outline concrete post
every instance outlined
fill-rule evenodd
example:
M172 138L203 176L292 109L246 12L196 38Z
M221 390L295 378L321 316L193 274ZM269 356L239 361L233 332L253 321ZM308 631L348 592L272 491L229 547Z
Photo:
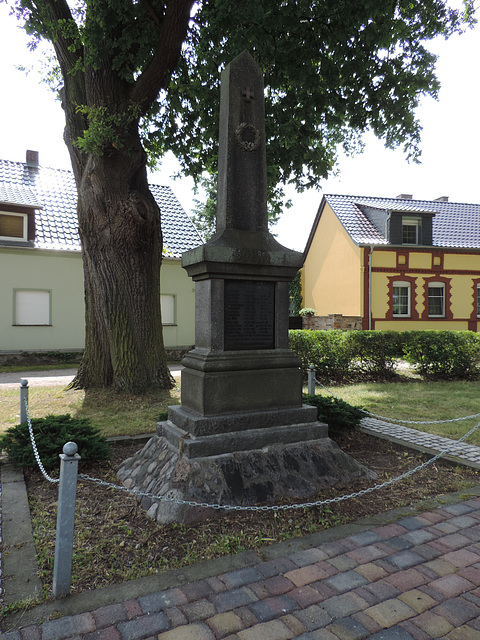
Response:
M74 442L67 442L63 448L63 452L60 456L60 474L56 534L53 583L53 591L55 598L63 597L70 593L73 546L73 541L78 463L81 458L77 453L78 447Z
M310 365L308 371L308 395L315 395L315 369L314 365Z
M22 378L20 389L20 423L23 423L27 421L27 417L28 395L29 391L28 380Z

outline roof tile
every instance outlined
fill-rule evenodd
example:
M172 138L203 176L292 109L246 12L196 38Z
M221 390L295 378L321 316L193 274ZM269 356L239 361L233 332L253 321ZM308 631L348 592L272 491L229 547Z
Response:
M362 210L362 206L383 211L400 211L408 213L434 213L432 226L433 246L448 248L467 248L480 249L480 204L457 203L441 201L413 200L408 199L336 195L324 195L325 200L330 206L352 239L357 244L365 244L384 245L388 244L388 239L378 231Z
M35 218L36 234L34 246L38 248L79 251L80 247L76 209L77 197L76 187L72 171L43 167L33 168L19 162L0 160L0 203L32 207L38 210ZM164 256L180 258L182 253L202 244L202 240L193 223L181 206L170 187L150 184L150 189L161 211L161 222L164 245Z

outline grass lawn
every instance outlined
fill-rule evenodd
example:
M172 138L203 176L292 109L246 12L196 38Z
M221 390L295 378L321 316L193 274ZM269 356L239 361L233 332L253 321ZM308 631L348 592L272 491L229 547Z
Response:
M61 386L41 387L31 387L29 393L30 417L40 418L50 414L58 415L69 413L75 417L88 417L105 436L130 435L154 432L159 415L169 406L180 402L180 386L178 378L174 390L153 393L140 397L113 393L107 390L68 390ZM480 413L480 381L453 381L427 382L402 376L403 381L387 383L365 383L329 387L330 391L350 404L359 406L375 414L392 418L421 421L450 419ZM0 433L19 422L19 389L2 391L0 402ZM435 425L408 425L416 428L450 438L458 439L480 419ZM468 441L480 446L480 428ZM317 386L317 393L327 396L329 392Z
M70 414L74 417L89 418L94 426L100 429L101 433L106 437L124 435L131 435L155 432L155 427L161 413L165 411L169 405L174 405L180 403L180 388L178 384L172 391L160 391L139 397L126 394L116 394L106 390L68 390L61 386L33 387L29 388L29 413L32 418L40 418L50 414L57 415ZM0 402L0 433L19 423L20 408L19 403L19 389L2 391Z
M387 383L365 383L341 386L330 386L327 390L350 404L359 406L374 414L396 419L422 421L451 419L480 413L480 381L452 381L426 382L418 380ZM443 424L421 425L405 425L449 438L458 439L472 427L480 421L480 417L470 420ZM480 429L469 438L468 442L480 446ZM325 389L317 386L317 394L330 395Z

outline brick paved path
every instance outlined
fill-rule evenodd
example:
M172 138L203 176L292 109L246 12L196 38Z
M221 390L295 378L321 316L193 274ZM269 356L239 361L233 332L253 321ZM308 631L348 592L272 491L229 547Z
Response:
M275 556L266 549L267 560L194 582L179 584L168 590L156 592L0 635L1 640L259 640L362 640L428 640L435 638L454 640L480 640L480 498L477 491L475 496L463 501L444 503L442 507L387 523L376 517L359 533L338 539L326 532L325 541L317 546Z

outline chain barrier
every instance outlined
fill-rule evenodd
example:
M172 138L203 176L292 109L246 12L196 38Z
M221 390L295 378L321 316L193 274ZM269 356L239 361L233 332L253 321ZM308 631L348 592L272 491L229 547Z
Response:
M385 421L402 425L405 424L428 425L433 424L443 424L463 421L480 417L480 413L474 414L467 416L452 419L448 419L432 421L423 421L401 420L378 415L361 408L358 408L361 412L368 416ZM315 384L323 388L328 393L340 401L342 399L335 394L315 378Z
M223 505L215 503L198 502L165 496L161 496L115 484L83 474L79 474L78 478L101 486L133 495L139 498L144 497L159 501L200 508L210 508L216 510L261 512L270 511L286 511L323 506L359 497L387 487L411 476L432 464L456 448L460 442L464 441L480 427L480 421L458 440L454 441L430 459L397 477L392 478L374 486L363 489L359 491L332 498L308 502L285 505ZM30 437L36 461L45 479L53 483L59 483L58 479L51 478L44 469L36 445L27 404L27 417Z
M27 419L30 440L34 454L35 459L42 474L47 481L51 483L59 483L59 479L52 478L46 471L41 460L36 444L29 412L28 401L29 400L25 399L25 407Z
M432 464L452 450L456 448L458 443L462 442L480 427L480 421L458 440L454 442L430 459L410 470L396 477L371 487L349 494L332 498L310 502L292 504L290 505L265 505L261 506L253 505L222 505L214 503L201 502L202 503L163 496L159 496L151 493L133 489L129 489L123 486L114 484L82 474L78 476L81 480L89 481L99 485L133 494L138 497L146 497L155 500L188 506L195 507L211 508L216 510L239 511L284 511L323 506L355 498L379 490L396 483L414 474Z

